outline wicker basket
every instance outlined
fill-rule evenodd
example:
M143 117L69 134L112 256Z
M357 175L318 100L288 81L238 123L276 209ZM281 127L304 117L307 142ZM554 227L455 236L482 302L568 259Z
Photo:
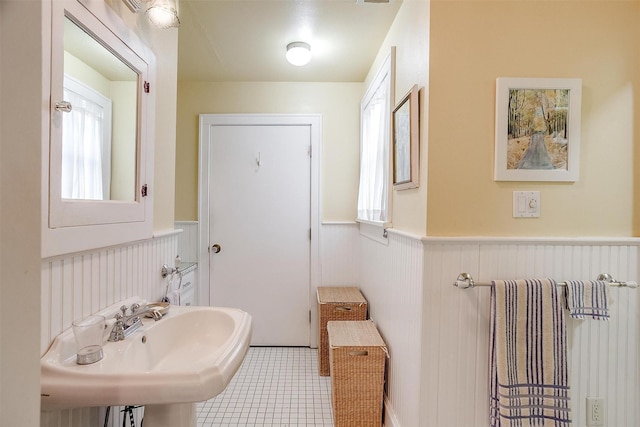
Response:
M319 375L324 376L330 375L328 344L327 329L327 321L365 320L367 317L367 302L357 287L318 287L317 292L319 321L318 322L319 334L318 357L319 371Z
M369 321L330 321L327 326L329 339L334 427L357 427L382 426L383 393L385 364L388 353L384 342L373 323Z

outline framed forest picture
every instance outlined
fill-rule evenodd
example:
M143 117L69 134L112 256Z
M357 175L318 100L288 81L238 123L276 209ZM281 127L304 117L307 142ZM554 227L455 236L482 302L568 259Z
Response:
M580 126L581 100L581 79L529 78L498 78L496 84L495 153L495 170L494 180L499 181L577 181L579 176Z

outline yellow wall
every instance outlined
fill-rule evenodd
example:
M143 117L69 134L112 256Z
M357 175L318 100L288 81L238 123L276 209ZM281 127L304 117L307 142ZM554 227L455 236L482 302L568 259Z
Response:
M388 54L392 45L396 47L396 55L395 104L403 98L415 83L420 87L420 183L418 188L392 192L392 218L393 228L417 235L426 235L427 177L427 140L428 130L429 64L429 2L425 0L404 0L402 5L365 81L366 88L374 76L381 63Z
M74 78L83 83L87 86L92 88L107 98L111 98L110 89L110 82L108 79L84 62L65 50L64 53L64 73Z
M639 96L640 76L638 44L640 40L640 1L444 1L431 2L431 36L429 118L428 234L437 236L478 235L503 236L630 236L639 234L638 190L634 189L633 178L638 176L633 163L640 157L634 147L639 134L634 122L640 123L640 112L635 103ZM493 182L495 83L496 77L550 77L583 78L580 168L580 180L573 183ZM513 190L540 190L542 216L538 219L512 219L512 194Z
M148 182L150 191L153 197L153 232L160 232L174 229L174 206L176 131L177 65L178 39L178 28L162 29L156 28L149 22L144 13L132 14L121 0L105 0L110 6L135 32L154 52L156 61L156 77L150 89L155 92L156 104L150 107L155 109L154 168L154 182Z
M176 220L197 220L198 113L322 113L324 118L323 135L322 189L323 221L354 220L357 195L359 144L359 104L363 89L392 45L396 45L396 102L416 83L421 87L421 173L419 189L393 192L393 227L419 235L446 236L631 236L640 234L640 187L632 184L640 175L634 164L640 155L633 147L640 131L633 124L640 114L634 103L640 89L639 56L636 46L640 36L640 1L515 1L405 0L364 85L353 83L225 83L179 82L176 173ZM493 177L495 101L496 77L575 77L583 79L580 178L574 183L494 182ZM540 190L542 216L538 219L512 219L512 192L516 190Z
M137 81L112 81L110 87L111 99L113 103L112 118L111 176L110 197L114 200L135 200L136 192L135 186L136 178L136 139L137 131L136 127L137 91Z
M321 113L323 119L321 188L322 206L321 220L326 221L353 221L355 217L357 196L359 145L359 105L363 87L360 83L236 83L179 82L178 90L176 181L176 221L197 220L198 156L198 114L249 113Z
M176 128L177 100L177 73L178 29L154 29L151 33L151 42L157 59L156 96L154 179L151 189L153 193L154 209L154 232L174 229L175 201Z

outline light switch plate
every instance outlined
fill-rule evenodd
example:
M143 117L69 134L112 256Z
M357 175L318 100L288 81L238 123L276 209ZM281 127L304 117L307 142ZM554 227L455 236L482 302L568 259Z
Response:
M513 218L536 218L540 217L540 195L539 191L513 191Z

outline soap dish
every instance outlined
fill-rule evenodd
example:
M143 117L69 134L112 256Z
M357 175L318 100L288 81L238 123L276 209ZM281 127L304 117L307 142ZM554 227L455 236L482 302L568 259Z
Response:
M146 306L151 310L155 311L159 313L163 316L168 313L170 307L170 303L166 302L158 302L154 303L150 303ZM146 313L146 317L152 317L154 316L150 313Z

